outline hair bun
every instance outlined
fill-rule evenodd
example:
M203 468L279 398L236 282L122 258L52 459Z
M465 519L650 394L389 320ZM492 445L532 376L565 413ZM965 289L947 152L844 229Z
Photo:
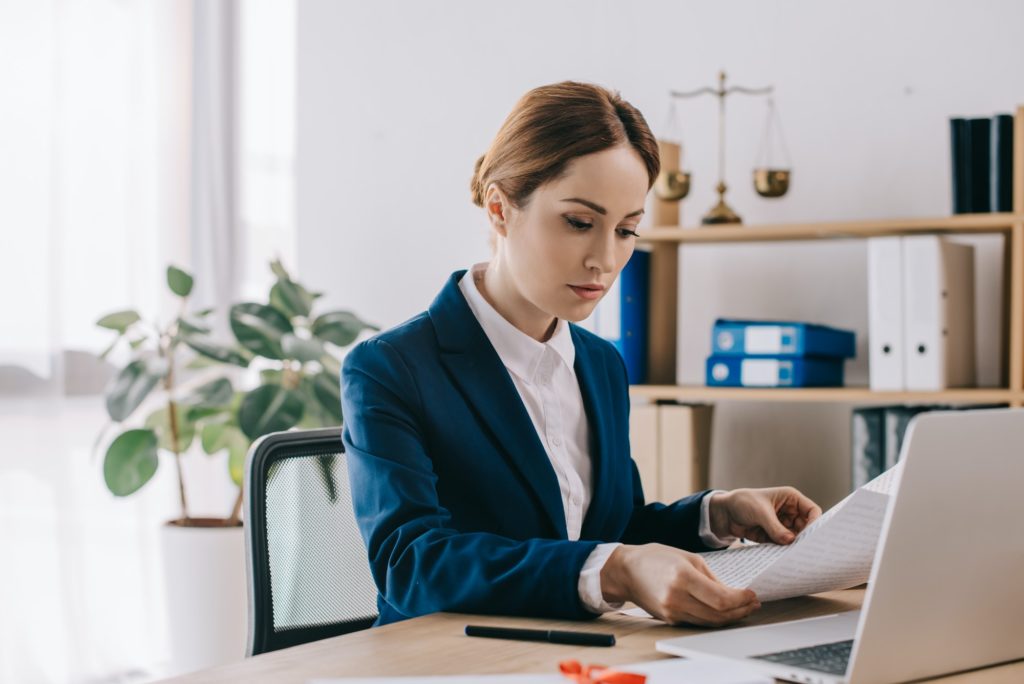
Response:
M486 155L481 155L477 160L475 164L473 176L470 185L471 194L473 203L479 207L483 207L483 190L481 186L480 171Z

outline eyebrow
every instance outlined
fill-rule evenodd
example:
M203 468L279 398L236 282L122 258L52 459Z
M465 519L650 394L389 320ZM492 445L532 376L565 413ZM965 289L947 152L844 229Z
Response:
M605 208L591 201L579 198L565 198L560 201L567 202L574 202L584 205L602 215L606 215L607 211ZM640 215L644 213L644 209L640 209L626 215L625 218L627 218Z

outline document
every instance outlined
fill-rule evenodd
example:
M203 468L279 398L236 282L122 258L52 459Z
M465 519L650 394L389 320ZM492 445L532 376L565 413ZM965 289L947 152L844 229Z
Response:
M864 485L829 510L802 532L791 545L759 544L701 554L712 571L726 585L753 590L763 602L814 593L850 588L866 582L869 576L891 492L898 481L902 468L898 465Z
M762 544L703 554L713 573L726 585L753 590L762 602L856 586L868 580L889 497L878 491L859 489L839 506L833 508L807 529L791 545Z
M898 464L863 486L834 506L799 534L791 545L755 544L701 554L716 577L727 586L752 589L761 601L769 601L815 593L849 588L866 582L869 577L890 495L897 485L903 466ZM625 613L634 616L648 615L643 609L635 608Z

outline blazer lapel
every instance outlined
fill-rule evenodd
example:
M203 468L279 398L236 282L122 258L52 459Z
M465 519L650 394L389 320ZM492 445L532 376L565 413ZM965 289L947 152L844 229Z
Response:
M527 485L535 494L560 538L567 538L565 515L556 476L530 417L507 370L477 321L458 286L458 281L466 271L458 271L453 275L428 310L440 345L442 363L481 421L493 434L505 457L519 471Z
M608 511L608 506L604 505L605 494L611 487L607 471L610 457L608 452L611 441L608 431L611 425L611 416L606 415L610 390L605 371L595 359L585 343L581 341L578 333L573 327L572 332L576 353L576 358L574 366L580 386L591 439L590 451L592 462L592 496L581 534L581 538L587 538L591 530L601 529L601 523Z

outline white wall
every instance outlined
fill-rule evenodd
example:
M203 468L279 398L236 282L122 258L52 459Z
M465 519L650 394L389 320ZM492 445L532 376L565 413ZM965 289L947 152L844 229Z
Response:
M791 193L779 200L757 198L749 181L763 126L764 101L737 96L729 101L727 172L731 203L747 223L945 215L950 208L947 117L1009 111L1024 100L1023 4L1012 0L968 2L696 2L404 2L342 3L329 0L303 0L298 7L297 201L299 273L313 287L327 291L327 303L352 309L383 326L394 325L426 308L451 271L488 257L484 216L469 200L468 182L475 162L518 97L533 86L565 79L594 81L619 90L645 113L656 133L666 129L667 90L713 85L719 68L737 85L773 85L794 168ZM682 258L680 380L699 383L712 319L717 315L793 317L857 329L861 357L848 366L849 381L866 383L865 252L861 242L685 247ZM713 486L793 483L829 505L848 488L848 406L722 404L716 414ZM683 204L684 222L692 225L713 202L717 137L715 101L706 98L678 105L694 188ZM979 369L983 383L996 383L999 373L997 340L1000 263L998 238L979 240Z

